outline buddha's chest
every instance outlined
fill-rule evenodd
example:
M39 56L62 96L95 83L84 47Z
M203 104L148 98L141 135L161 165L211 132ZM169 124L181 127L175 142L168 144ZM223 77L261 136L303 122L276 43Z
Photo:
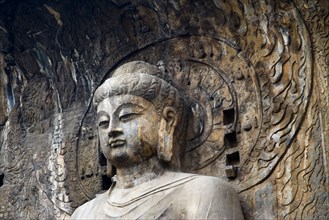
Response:
M157 190L153 192L146 193L136 197L132 197L126 198L121 194L120 201L115 201L108 199L103 209L105 218L120 219L184 219L188 218L190 210L189 209L189 204L185 202L183 204L181 201L182 195L181 195L184 190L184 186L179 186L161 190Z

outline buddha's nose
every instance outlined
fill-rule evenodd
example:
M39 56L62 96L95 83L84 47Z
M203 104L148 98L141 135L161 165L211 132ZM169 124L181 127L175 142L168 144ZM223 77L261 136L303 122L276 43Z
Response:
M123 133L123 132L122 128L118 125L119 124L113 121L111 121L109 125L108 132L108 136L111 137L115 137Z

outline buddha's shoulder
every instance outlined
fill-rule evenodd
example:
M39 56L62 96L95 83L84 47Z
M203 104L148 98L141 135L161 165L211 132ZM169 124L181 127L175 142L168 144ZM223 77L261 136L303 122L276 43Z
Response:
M98 194L97 194L95 198L89 201L84 204L83 205L91 207L92 206L98 205L100 203L104 203L107 199L109 192L109 190L106 190L108 191Z
M98 213L102 211L97 209L104 207L100 204L104 204L106 201L108 193L108 191L105 192L96 196L97 197L85 203L77 208L74 212L71 217L71 219L95 219L93 215L94 213Z
M209 213L210 218L217 219L220 214L224 219L243 219L243 218L237 192L229 183L217 177L209 176L197 175L193 175L191 180L180 186L181 188L177 193L178 197L175 204L177 207L181 207L186 208L186 206L193 207L198 207L198 214L197 218L204 219Z
M212 176L198 175L193 175L193 180L189 181L186 185L186 189L190 187L194 189L193 191L196 192L200 191L199 192L203 193L210 192L210 193L215 192L223 192L228 193L230 192L235 193L235 191L233 187L227 182L217 177Z
M213 183L222 184L224 184L228 186L230 185L225 181L219 178L220 177L210 176L202 175L194 174L195 178L196 176L195 180L198 181L205 181Z

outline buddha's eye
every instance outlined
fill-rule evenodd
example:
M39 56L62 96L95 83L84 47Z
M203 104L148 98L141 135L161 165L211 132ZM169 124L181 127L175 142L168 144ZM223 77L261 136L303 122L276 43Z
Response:
M120 121L122 122L126 122L131 120L143 114L143 112L145 109L143 107L136 104L129 103L122 106L121 107L120 111L118 115Z
M127 113L120 115L119 120L123 122L129 121L130 120L138 116L139 115L140 115L139 113L131 112L129 113Z
M107 128L109 124L109 121L105 120L107 121L100 121L98 125L98 127L103 128Z

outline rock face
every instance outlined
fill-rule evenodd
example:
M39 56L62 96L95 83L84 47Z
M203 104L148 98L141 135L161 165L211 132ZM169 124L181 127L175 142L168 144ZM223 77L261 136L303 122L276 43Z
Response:
M195 100L191 109L196 119L189 126L189 140L182 167L185 171L219 177L227 181L236 188L246 219L293 218L301 219L328 218L329 188L329 114L327 110L329 103L329 4L327 0L313 1L302 0L286 1L210 1L146 1L99 1L16 1L2 0L0 6L0 219L67 219L78 206L95 197L99 192L108 188L111 181L106 175L106 162L98 147L98 139L95 124L95 110L91 104L94 92L103 81L111 76L116 67L131 60L143 60L167 69L169 74L176 79L177 86Z

